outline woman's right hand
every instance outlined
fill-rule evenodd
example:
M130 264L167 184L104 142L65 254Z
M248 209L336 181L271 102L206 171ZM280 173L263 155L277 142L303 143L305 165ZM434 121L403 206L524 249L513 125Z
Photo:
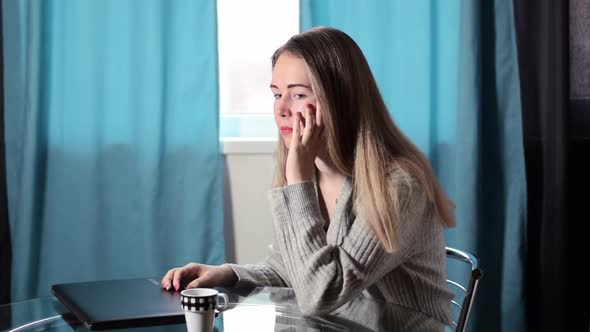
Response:
M167 290L174 290L178 291L184 288L194 288L229 287L234 286L238 280L237 276L229 265L226 264L218 266L207 265L195 263L189 263L183 267L175 268L168 271L162 280L162 287Z
M326 144L322 138L323 126L320 109L312 104L307 104L303 113L295 112L293 119L293 129L286 162L286 174L287 184L290 185L305 181L312 181L314 173L316 157L319 155L322 146Z

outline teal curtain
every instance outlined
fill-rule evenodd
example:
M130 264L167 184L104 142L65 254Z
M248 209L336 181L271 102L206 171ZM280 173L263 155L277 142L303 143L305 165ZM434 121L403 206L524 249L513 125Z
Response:
M11 233L13 241L12 301L48 295L52 283L105 279L162 276L169 268L195 261L217 264L224 262L222 180L218 130L216 2L205 0L147 0L7 1L3 4L5 64L7 180Z
M357 41L367 57L393 118L429 158L444 186L456 204L457 227L446 232L447 245L473 252L479 256L485 273L468 328L474 331L524 331L523 271L526 188L520 109L519 83L512 2L508 0L480 1L409 1L301 0L301 30L323 25L341 29Z

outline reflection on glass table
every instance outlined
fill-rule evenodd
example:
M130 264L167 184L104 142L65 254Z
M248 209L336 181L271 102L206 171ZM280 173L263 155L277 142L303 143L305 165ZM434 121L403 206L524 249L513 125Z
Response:
M293 290L286 288L271 288L265 287L247 291L231 289L219 289L230 296L230 307L218 316L215 323L215 331L231 332L236 331L352 331L356 332L371 331L452 331L452 328L435 319L424 314L402 306L361 297L354 299L330 313L316 316L305 316L299 311ZM59 331L86 330L53 296L0 306L0 331ZM185 324L131 328L118 331L186 331Z

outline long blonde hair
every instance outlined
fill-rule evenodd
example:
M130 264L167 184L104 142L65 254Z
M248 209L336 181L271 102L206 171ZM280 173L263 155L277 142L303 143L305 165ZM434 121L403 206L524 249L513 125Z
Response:
M340 172L353 178L354 188L354 198L359 204L361 215L387 252L394 252L398 246L395 225L399 217L399 188L392 187L389 182L383 180L391 171L394 164L410 176L415 178L423 188L430 202L434 203L435 213L441 223L452 228L455 224L453 213L454 206L442 189L427 159L394 123L383 100L365 57L355 41L342 31L326 27L318 27L294 36L275 52L271 59L274 67L280 55L286 52L301 58L305 61L313 90L321 109L328 155ZM275 187L281 187L287 184L285 173L287 150L280 134L276 154Z

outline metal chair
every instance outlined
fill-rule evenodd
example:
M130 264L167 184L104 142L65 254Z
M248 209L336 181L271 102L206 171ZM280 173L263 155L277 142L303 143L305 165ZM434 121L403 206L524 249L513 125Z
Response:
M468 285L466 287L459 282L453 280L447 279L447 283L452 290L458 295L463 294L462 300L457 296L452 301L452 305L458 308L459 312L459 316L457 320L453 319L453 325L455 326L455 330L461 332L466 331L467 324L472 306L474 302L477 289L479 282L483 275L483 271L479 268L479 259L474 255L468 252L449 247L446 247L446 252L447 258L469 264L471 270L468 281Z

